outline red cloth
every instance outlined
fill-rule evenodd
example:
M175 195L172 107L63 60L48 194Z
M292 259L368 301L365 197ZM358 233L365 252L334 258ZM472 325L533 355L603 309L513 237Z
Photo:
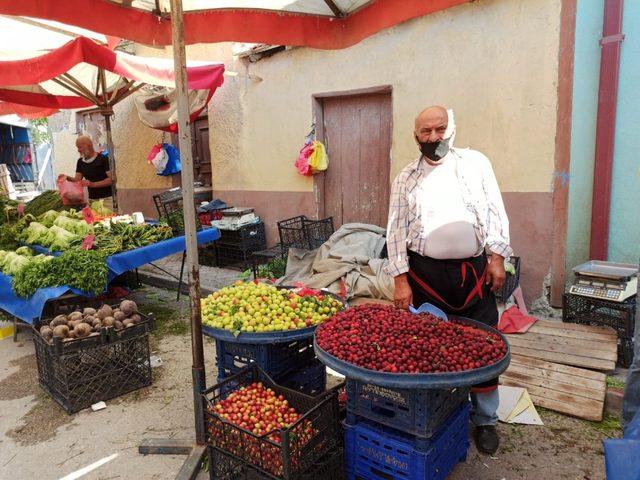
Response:
M498 324L498 330L505 334L520 333L525 333L537 320L535 317L529 316L522 313L516 306L512 306L503 312Z

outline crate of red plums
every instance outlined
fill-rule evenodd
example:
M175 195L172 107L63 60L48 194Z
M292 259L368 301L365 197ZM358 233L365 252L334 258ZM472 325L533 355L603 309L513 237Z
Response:
M459 461L465 460L468 446L469 400L469 387L495 378L508 367L509 348L504 336L492 328L470 319L452 316L447 317L441 312L415 314L386 305L370 304L350 308L335 315L317 328L314 343L316 353L321 361L346 377L347 414L344 424L346 461L349 479L385 480L406 479L444 479Z
M205 424L209 446L253 467L267 478L277 478L288 480L303 478L322 457L339 444L338 392L313 397L278 385L254 363L239 372L226 378L203 393L205 404Z

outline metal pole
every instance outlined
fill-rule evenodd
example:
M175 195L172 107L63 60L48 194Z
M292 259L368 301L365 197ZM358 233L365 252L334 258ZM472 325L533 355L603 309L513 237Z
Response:
M107 139L107 146L109 154L109 166L111 174L112 181L111 188L113 201L114 211L118 213L118 205L116 187L116 171L115 154L113 142L112 138L112 134L110 118L112 111L102 113L105 120Z
M189 291L193 363L192 370L196 440L198 444L203 445L205 438L203 407L200 392L206 387L205 376L200 295L199 267L196 232L196 217L193 182L194 176L188 93L182 0L171 0L171 15L174 68L177 98L179 148L182 167L181 177L182 183L185 236L187 257L186 261Z

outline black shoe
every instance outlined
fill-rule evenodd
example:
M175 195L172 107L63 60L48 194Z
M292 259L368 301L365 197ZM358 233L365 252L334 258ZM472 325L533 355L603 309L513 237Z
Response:
M475 428L474 437L476 448L481 452L492 455L496 452L499 446L499 438L495 425L486 425L484 426L479 426Z

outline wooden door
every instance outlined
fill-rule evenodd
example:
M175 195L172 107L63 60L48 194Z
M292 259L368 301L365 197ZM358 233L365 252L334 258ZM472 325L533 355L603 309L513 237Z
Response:
M208 117L196 119L193 124L193 128L192 132L193 140L194 170L194 175L195 179L202 182L206 185L211 185L212 179L211 155L209 145L209 128Z
M389 199L389 190L391 131L391 93L387 91L376 93L332 96L319 99L322 105L323 131L322 138L326 146L329 159L329 167L320 180L320 211L326 216L332 216L336 227L346 223L360 222L386 227Z

